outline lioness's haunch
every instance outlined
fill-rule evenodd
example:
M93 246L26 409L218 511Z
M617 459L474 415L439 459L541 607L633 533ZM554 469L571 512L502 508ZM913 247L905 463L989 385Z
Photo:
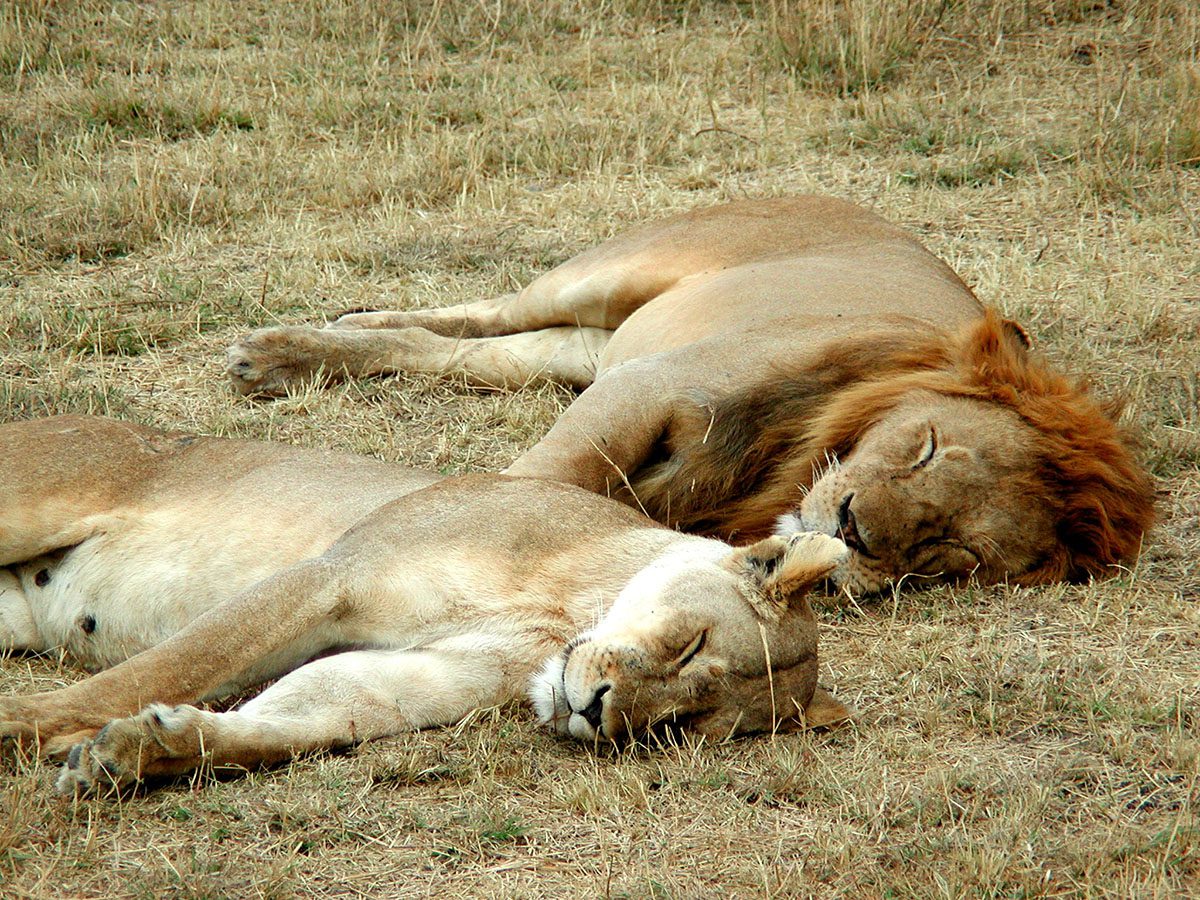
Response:
M510 474L551 478L619 497L671 526L742 543L796 527L844 537L852 553L836 577L851 590L873 591L910 574L910 585L974 577L1028 583L1105 577L1136 556L1152 519L1152 487L1107 407L1032 356L1022 331L985 310L961 280L910 236L861 208L823 197L738 202L688 213L626 233L563 264L516 294L453 308L344 316L325 329L293 327L258 330L229 349L227 370L238 391L276 394L298 379L406 371L452 373L481 384L512 387L547 378L585 389L548 434L509 468Z
M58 786L65 791L187 771L202 762L243 766L276 761L299 752L457 721L474 709L531 694L550 726L584 740L617 740L662 726L717 737L830 722L846 716L846 709L817 686L817 627L804 593L829 575L847 552L841 541L819 534L771 537L744 549L662 528L621 505L565 484L492 475L445 479L358 457L268 444L171 434L99 418L69 417L0 425L0 456L8 465L0 496L0 647L37 651L60 647L99 674L59 691L0 699L0 735L39 742L44 753L70 753ZM217 714L186 704L226 695L281 675L282 679L236 710Z

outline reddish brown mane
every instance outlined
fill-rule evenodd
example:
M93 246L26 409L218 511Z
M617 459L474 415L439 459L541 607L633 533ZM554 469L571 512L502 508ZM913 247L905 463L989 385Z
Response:
M1040 468L1032 474L1040 494L1058 505L1058 543L1035 570L1013 577L1026 583L1109 575L1113 567L1136 556L1144 533L1153 520L1153 488L1131 453L1127 438L1115 421L1116 409L1092 398L1083 389L1028 355L1021 332L989 311L982 321L956 335L905 328L885 334L870 334L832 350L817 365L699 411L694 422L680 422L671 458L639 475L635 485L640 501L652 515L689 530L704 531L743 542L769 533L778 515L798 505L798 487L808 486L830 456L847 456L863 435L915 389L1000 405L1013 411L1034 431Z
M711 403L702 395L681 403L664 442L665 458L633 475L637 504L655 519L683 529L741 541L753 541L771 533L775 518L796 503L796 485L810 485L828 450L845 453L862 430L856 430L845 450L809 437L824 432L816 426L834 399L864 383L883 385L912 372L941 370L950 365L952 346L948 338L913 320L899 319L889 328L872 330L828 350L817 362L801 371L782 371L772 380Z

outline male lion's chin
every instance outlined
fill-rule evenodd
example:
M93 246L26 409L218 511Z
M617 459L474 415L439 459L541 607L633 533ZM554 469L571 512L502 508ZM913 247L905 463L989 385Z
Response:
M941 585L962 583L969 578L971 574L959 575L941 573L933 575L910 573L898 575L858 570L848 567L842 567L830 577L832 593L839 595L845 600L854 600L873 597L902 588L906 591L930 589Z
M565 657L561 654L557 654L546 661L542 669L532 677L528 687L528 694L541 724L548 726L559 735L568 736L575 736L570 720L581 717L572 713L566 701L566 693L564 680L565 666Z
M890 588L897 580L891 577L883 577L873 573L863 573L844 566L832 575L829 581L830 593L840 598L844 602L853 602L862 598L869 598L882 593Z

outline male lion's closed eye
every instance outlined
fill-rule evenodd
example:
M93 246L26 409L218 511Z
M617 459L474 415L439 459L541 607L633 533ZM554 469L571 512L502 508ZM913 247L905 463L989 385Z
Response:
M912 467L913 471L923 468L931 462L938 449L939 444L937 431L931 423L927 434L921 446L917 461Z

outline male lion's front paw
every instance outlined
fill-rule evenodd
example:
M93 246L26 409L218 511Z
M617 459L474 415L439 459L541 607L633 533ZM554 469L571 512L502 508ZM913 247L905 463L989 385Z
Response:
M154 703L138 715L109 722L93 739L81 741L72 747L55 785L56 792L64 795L122 788L136 783L147 776L176 773L195 767L202 757L202 744L199 727L202 711L187 705L172 707Z
M226 371L235 390L245 395L262 395L279 396L286 392L287 387L311 376L321 370L325 355L318 329L299 326L260 329L233 344L226 352Z

